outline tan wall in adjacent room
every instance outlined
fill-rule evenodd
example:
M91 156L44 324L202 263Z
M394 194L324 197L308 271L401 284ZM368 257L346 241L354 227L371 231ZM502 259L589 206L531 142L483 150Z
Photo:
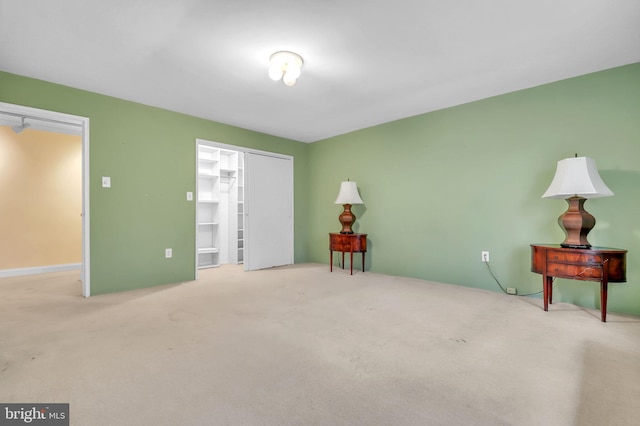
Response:
M28 129L19 134L14 133L9 126L0 126L0 270L44 266L80 263L82 240L82 137Z

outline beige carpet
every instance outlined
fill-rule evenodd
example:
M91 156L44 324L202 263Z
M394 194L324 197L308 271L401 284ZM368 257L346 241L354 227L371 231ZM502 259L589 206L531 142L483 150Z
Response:
M461 287L355 271L353 276L339 269L330 274L327 265L305 264L254 272L242 272L241 267L229 265L201 272L199 281L82 299L77 271L0 280L0 402L69 402L72 425L573 425L637 425L640 418L640 318L610 314L606 324L599 321L599 312L565 304L554 304L546 314L538 300Z

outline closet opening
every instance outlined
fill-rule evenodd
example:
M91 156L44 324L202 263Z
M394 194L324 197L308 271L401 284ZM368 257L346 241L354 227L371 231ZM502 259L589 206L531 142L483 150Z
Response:
M225 264L242 264L243 271L249 271L293 264L294 260L294 211L293 157L287 155L196 139L196 278L200 269L216 267Z
M221 148L198 142L197 151L197 235L197 269L216 267L222 264L241 264L244 260L244 153L237 151Z

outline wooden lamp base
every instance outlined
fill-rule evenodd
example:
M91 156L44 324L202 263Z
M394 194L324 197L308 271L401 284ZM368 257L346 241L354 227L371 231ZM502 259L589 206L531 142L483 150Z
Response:
M565 233L566 237L564 241L561 245L563 247L589 249L591 246L587 239L587 235L595 225L596 221L594 217L584 209L585 197L574 196L566 199L568 206L568 210L558 218L558 223Z
M339 220L342 225L342 230L339 232L342 234L353 234L352 227L353 223L355 223L356 217L351 211L351 204L343 204L343 208L344 208L343 212L339 215Z

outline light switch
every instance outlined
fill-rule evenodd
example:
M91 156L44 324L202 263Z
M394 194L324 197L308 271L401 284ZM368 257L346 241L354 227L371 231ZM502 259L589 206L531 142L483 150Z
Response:
M193 192L187 192L186 195L187 201L192 201L193 199Z
M105 188L110 188L111 186L111 182L110 177L103 176L102 179L102 187Z

